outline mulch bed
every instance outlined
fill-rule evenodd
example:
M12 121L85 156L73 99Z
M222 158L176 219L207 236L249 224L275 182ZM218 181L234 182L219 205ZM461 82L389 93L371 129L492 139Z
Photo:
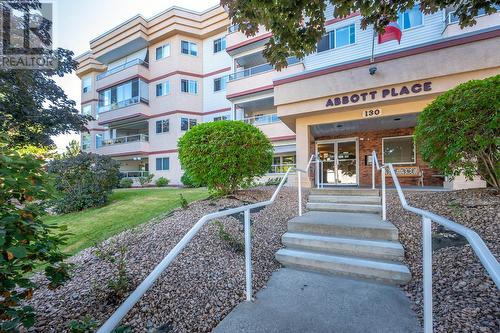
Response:
M434 332L500 332L500 293L471 248L463 238L438 226L433 222L433 294ZM500 258L500 192L485 188L484 190L467 190L448 192L405 192L409 205L434 212L472 229L478 233L496 258ZM416 311L422 321L423 294L422 289L422 241L421 218L412 213L403 210L395 192L388 192L388 219L400 229L400 240L405 248L406 260L412 273L412 279L405 289L413 304Z
M30 303L37 311L37 323L34 332L68 332L68 323L72 320L91 318L102 324L118 306L122 299L110 292L109 281L117 276L116 264L112 264L110 259L118 260L121 246L126 249L126 269L130 282L127 290L121 290L127 295L145 278L201 216L209 212L269 199L276 186L241 191L236 196L213 201L207 200L194 203L186 210L178 209L169 216L122 233L106 241L97 248L86 249L70 259L76 266L71 281L54 291L43 288L38 289ZM205 226L154 285L136 305L122 323L131 326L134 332L209 332L239 303L245 300L245 275L244 254L236 244L243 244L243 230L241 216L220 219L232 241L224 240L220 233L220 224L210 223ZM273 271L279 269L280 265L274 258L275 253L281 246L281 235L286 232L287 221L297 215L297 204L296 189L284 188L273 205L252 214L253 252L252 251L254 293L260 290L266 283ZM35 276L40 283L44 279L40 276Z

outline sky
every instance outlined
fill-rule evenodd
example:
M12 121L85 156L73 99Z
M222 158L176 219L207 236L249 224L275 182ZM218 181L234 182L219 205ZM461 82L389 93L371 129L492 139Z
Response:
M147 18L151 17L173 6L178 6L197 11L202 11L218 4L220 0L100 0L54 0L56 5L55 10L54 23L55 45L72 50L77 56L89 50L89 41L134 16L140 14ZM76 75L72 74L56 80L70 98L75 101L79 109L81 101L80 81ZM80 139L76 133L69 135L62 135L53 138L59 151L63 151L71 139Z

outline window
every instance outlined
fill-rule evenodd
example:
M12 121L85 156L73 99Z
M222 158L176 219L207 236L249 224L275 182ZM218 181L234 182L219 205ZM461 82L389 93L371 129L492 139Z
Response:
M92 113L92 105L84 105L83 107L82 105L81 114L84 115L91 115Z
M228 76L224 76L224 77L215 78L214 80L213 91L216 92L225 90L227 85L228 80Z
M169 159L168 157L165 157L161 158L156 158L156 170L159 171L164 170L162 171L169 170Z
M197 56L197 44L192 42L185 41L181 41L181 53L190 55L195 56Z
M99 92L99 107L98 111L99 113L123 107L124 107L141 102L148 102L148 85L144 81L137 79L132 80Z
M197 120L195 119L181 118L181 131L186 131L191 128L197 125Z
M226 49L226 41L225 37L221 37L223 38L219 38L213 41L213 52L216 53L217 53Z
M156 134L165 133L169 132L169 120L168 119L164 120L156 121Z
M90 149L91 143L91 138L90 134L87 133L82 135L82 150L85 150Z
M294 155L286 155L284 156L274 156L273 159L273 164L270 169L268 173L285 173L288 169L289 167L294 166L295 166L296 156Z
M412 164L416 162L415 147L414 140L413 136L406 136L402 137L382 138L383 154L383 163L404 164Z
M170 92L170 86L169 81L166 81L162 83L158 83L156 86L156 97L168 95Z
M162 46L156 48L156 60L159 60L170 56L170 44L166 44Z
M194 80L181 79L181 92L195 94L198 92L197 89L197 82L198 81Z
M103 134L96 134L95 138L96 148L99 148L103 146Z
M86 77L82 79L82 87L83 93L87 93L91 91L92 87L92 78L90 77Z
M347 26L333 30L326 34L318 43L317 48L317 52L320 52L348 45L355 44L355 23Z
M228 120L228 116L223 115L225 116L214 117L213 121L215 121Z
M419 8L419 5L415 5L413 8L406 11L402 13L400 13L397 22L398 24L402 30L409 29L423 24L423 15Z

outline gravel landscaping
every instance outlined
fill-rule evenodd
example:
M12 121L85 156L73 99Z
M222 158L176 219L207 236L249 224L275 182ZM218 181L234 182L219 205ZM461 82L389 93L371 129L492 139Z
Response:
M30 303L37 310L37 325L33 332L68 332L68 323L72 320L82 320L86 317L91 318L102 324L120 304L119 294L127 295L141 282L204 213L269 199L276 186L241 191L235 196L213 201L205 200L193 203L186 210L178 209L167 217L121 233L97 247L86 249L69 259L75 264L72 280L53 292L43 287L36 291ZM186 332L210 332L239 302L244 301L245 277L244 255L241 249L243 230L239 217L220 218L225 232L221 234L220 223L211 223L205 226L150 290L133 309L121 324L132 326L134 332ZM254 294L264 287L271 274L280 267L273 254L281 247L281 236L286 230L288 220L297 215L297 200L296 189L284 188L274 204L252 214L253 250L252 254ZM124 253L126 271L129 279L128 287L118 289L118 293L113 293L108 286L109 282L118 278L117 267L121 249ZM137 209L141 208L138 201ZM34 278L40 280L40 275Z
M434 332L500 332L500 293L465 240L433 223L433 288ZM466 190L449 192L404 192L410 205L428 210L451 219L476 231L496 257L500 258L500 193L493 190ZM422 290L422 249L421 218L412 213L403 210L395 192L391 191L388 195L388 219L400 229L400 239L405 249L407 263L412 273L412 280L405 288L421 320L422 318L423 295Z

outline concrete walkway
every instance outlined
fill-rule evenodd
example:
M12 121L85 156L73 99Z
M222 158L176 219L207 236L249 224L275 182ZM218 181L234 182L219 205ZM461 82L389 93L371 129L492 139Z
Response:
M257 293L255 302L250 303L244 302L238 305L212 332L219 333L235 333L239 332L258 333L262 332L269 333L275 332L300 333L326 332L331 333L377 333L393 333L422 332L414 313L410 308L409 300L398 287L295 270L283 268L273 274L266 288Z

